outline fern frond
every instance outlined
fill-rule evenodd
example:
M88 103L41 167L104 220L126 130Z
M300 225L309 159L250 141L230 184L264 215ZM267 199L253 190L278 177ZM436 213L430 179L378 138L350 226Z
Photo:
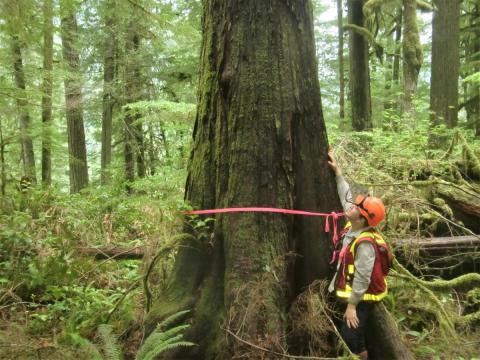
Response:
M104 352L107 360L122 360L122 353L119 346L117 339L113 331L113 326L106 324L102 324L98 326L98 330L103 347Z
M159 344L148 353L146 354L144 358L138 360L154 360L157 355L161 353L181 347L187 347L194 346L195 344L191 342L185 341L181 341L170 344Z
M184 315L190 312L190 310L182 310L184 311L180 311L171 315L165 319L160 323L157 326L157 328L165 328L171 324Z

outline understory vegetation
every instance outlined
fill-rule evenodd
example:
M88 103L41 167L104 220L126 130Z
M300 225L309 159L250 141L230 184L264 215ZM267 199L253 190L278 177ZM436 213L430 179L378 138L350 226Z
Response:
M35 189L2 198L0 222L1 286L0 295L2 358L17 355L23 358L35 358L36 354L52 359L73 357L90 359L97 346L101 349L100 325L110 324L124 354L133 357L144 338L142 323L147 306L146 294L157 294L167 275L175 253L174 239L182 234L181 212L183 208L183 170L172 166L163 166L161 173L134 183L135 196L126 195L121 184L98 188L90 187L73 196L54 189L45 190ZM333 121L329 123L331 143L355 192L366 190L385 199L388 209L387 219L381 230L391 243L399 239L473 234L438 191L457 191L479 205L480 197L474 166L480 156L480 146L468 131L438 129L438 134L452 142L445 147L432 150L428 141L430 134L420 125L418 129L400 129L396 132L376 130L370 133L346 133L337 131L339 124ZM422 251L413 244L397 250L397 256L404 266L396 265L390 276L392 291L385 302L417 358L444 358L442 354L448 353L450 358L474 358L477 350L480 321L480 301L478 267L479 252L475 249L466 253L457 252L426 260ZM114 255L105 259L97 259L81 250L95 247L141 248L144 258L117 260ZM465 271L477 272L440 286L437 277L455 278ZM195 224L197 236L207 236L208 228L204 221L198 220ZM317 292L311 292L309 301L319 301ZM445 261L453 270L441 267Z

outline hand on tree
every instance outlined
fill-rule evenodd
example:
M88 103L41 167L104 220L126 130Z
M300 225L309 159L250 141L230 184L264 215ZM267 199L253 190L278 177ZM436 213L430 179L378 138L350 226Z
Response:
M359 325L359 320L357 316L356 310L356 306L352 304L348 304L347 308L344 315L344 318L349 328L357 328Z
M337 163L334 155L333 150L329 150L328 155L329 160L328 163L334 172L336 176L340 176L342 174L340 168Z

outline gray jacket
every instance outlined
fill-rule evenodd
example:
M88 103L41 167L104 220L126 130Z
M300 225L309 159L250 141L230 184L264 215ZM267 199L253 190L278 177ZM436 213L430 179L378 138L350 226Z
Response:
M355 255L355 270L352 288L352 292L348 301L350 304L357 305L362 299L369 286L375 260L375 251L374 246L370 243L365 241L359 244ZM353 204L350 187L343 177L342 175L336 177L338 192L342 205L344 211L347 211ZM342 237L342 248L353 241L363 232L369 229L369 227L354 231L350 230ZM335 289L336 275L340 266L340 262L337 265L337 271L328 288L329 292L333 292Z

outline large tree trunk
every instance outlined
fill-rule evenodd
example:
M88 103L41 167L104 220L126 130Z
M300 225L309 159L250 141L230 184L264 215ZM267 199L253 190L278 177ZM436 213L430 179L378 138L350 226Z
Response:
M102 126L101 159L101 183L105 184L109 181L108 167L111 163L112 151L112 124L114 100L113 92L114 90L115 64L116 35L114 25L115 0L109 0L106 6L105 31L104 52L104 73L103 96Z
M44 44L43 45L43 71L42 108L42 123L43 127L42 142L42 184L48 187L51 183L51 138L50 131L52 116L52 81L53 59L53 4L52 0L44 0L43 9L44 20L43 31Z
M418 77L423 60L419 34L417 23L416 8L417 5L416 0L403 0L404 13L403 40L403 63L404 89L403 110L406 112L411 114L414 110L412 102L412 99L416 92Z
M68 70L65 76L65 97L68 139L69 157L70 189L71 193L76 193L88 185L88 174L84 125L83 118L82 96L80 67L78 51L75 46L75 40L78 35L76 18L73 9L62 9L62 17L61 21L63 57Z
M189 164L185 199L196 208L214 208L248 206L263 206L311 210L326 212L340 209L334 177L327 163L328 143L321 105L316 63L310 2L306 0L291 2L276 0L269 3L253 0L240 3L236 1L205 0L204 5L200 82L193 148ZM199 346L174 352L162 357L170 359L278 359L282 357L257 350L229 337L224 329L228 329L244 340L281 353L286 349L287 311L293 300L315 279L326 279L329 273L330 235L324 232L324 218L298 217L264 213L217 214L211 233L205 237L187 238L179 249L169 284L155 303L147 319L147 327L151 329L162 316L183 309L192 309L192 326L185 335Z
M345 88L344 67L344 41L343 18L343 0L337 0L337 11L338 33L338 51L339 73L339 84L340 88L339 101L339 117L343 119L344 117Z
M432 49L430 106L432 117L432 125L446 124L450 128L457 126L458 116L458 88L459 66L459 26L460 4L460 0L436 0L434 3L438 9L434 12L432 26Z
M349 60L350 68L349 75L350 95L352 111L352 126L355 131L372 130L372 116L370 86L369 59L368 42L363 35L355 31L351 30L349 34ZM348 9L349 23L360 27L364 26L363 6L366 0L348 0Z

